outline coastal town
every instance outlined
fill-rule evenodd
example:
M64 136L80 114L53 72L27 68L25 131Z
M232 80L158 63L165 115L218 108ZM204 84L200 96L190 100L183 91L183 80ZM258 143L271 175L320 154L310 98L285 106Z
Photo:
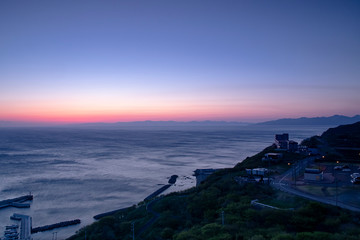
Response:
M295 141L289 139L289 133L275 134L274 144L271 152L266 152L262 158L262 166L268 166L268 168L263 167L259 167L251 169L246 169L246 175L240 177L241 181L254 182L278 184L284 185L285 181L288 186L310 185L319 186L324 186L328 183L328 186L348 186L360 184L360 166L352 161L342 161L338 159L333 162L327 162L327 158L326 154L317 148L300 145ZM198 169L193 172L196 177L196 186L200 185L208 176L221 169ZM289 169L284 174L275 174L279 172L272 170L275 166L287 164ZM284 153L294 153L303 158L300 160L296 160L284 157ZM360 148L352 148L351 150L360 156ZM281 181L276 180L281 179Z

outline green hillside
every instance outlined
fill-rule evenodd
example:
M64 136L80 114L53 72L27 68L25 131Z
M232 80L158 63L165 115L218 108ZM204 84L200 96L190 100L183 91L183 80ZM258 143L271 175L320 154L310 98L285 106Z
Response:
M321 139L331 148L329 160L338 160L344 162L351 162L360 163L360 122L352 124L348 125L343 125L335 128L331 128L322 134Z
M338 127L334 128L331 128L324 132L321 137L328 142L330 146L335 147L347 147L360 148L360 122L355 123L347 125L342 125Z

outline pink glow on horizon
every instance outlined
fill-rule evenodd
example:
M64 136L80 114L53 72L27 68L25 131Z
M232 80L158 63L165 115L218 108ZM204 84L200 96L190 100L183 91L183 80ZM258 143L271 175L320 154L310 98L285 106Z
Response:
M242 112L238 111L236 112L212 111L195 111L197 110L189 111L182 110L174 111L176 110L169 112L146 112L142 113L127 111L122 114L104 113L94 114L96 113L54 113L50 114L48 113L26 114L13 114L9 116L4 116L0 117L0 120L8 121L27 122L40 122L57 124L58 123L77 123L100 122L104 122L108 123L117 122L146 121L146 120L157 121L203 121L207 120L222 121L242 121L255 122L277 118L250 112Z
M321 109L315 104L296 104L296 102L281 105L277 102L273 101L262 101L261 96L257 99L249 101L238 100L235 103L222 101L174 101L162 99L151 100L147 102L138 100L136 101L113 101L117 104L111 104L105 101L87 101L83 102L77 101L51 101L15 102L2 107L0 111L0 121L8 121L42 123L58 124L67 123L78 123L101 122L111 123L116 122L147 121L145 120L158 121L202 121L206 120L221 121L258 122L283 118L313 117L328 116L339 114L350 116L358 114L350 108L338 110L339 108L335 109L333 105Z
M99 122L110 123L121 122L144 121L185 121L204 121L208 120L217 121L251 122L259 122L284 118L312 117L329 116L332 115L299 115L287 116L255 115L246 115L216 114L214 113L185 115L181 113L177 114L136 114L131 114L98 115L94 114L74 115L48 115L26 116L16 116L1 118L1 121L27 122L32 123L41 123L53 125L59 124L78 123L90 123Z

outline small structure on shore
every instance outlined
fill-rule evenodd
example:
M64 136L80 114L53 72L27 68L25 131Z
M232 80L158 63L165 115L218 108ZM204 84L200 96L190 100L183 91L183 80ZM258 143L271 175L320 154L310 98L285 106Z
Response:
M221 169L197 169L194 171L194 175L196 178L196 186L200 185L203 181L205 181L206 178L215 172Z

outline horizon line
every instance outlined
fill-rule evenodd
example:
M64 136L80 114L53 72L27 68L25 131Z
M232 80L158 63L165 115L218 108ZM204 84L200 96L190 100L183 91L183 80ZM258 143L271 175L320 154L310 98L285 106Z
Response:
M360 116L360 114L356 114L352 116L348 116L339 114L335 114L330 116L303 117L291 117L269 118L265 118L261 120L246 121L234 120L189 120L185 121L179 120L143 120L125 121L105 122L107 121L87 122L71 122L57 121L59 122L53 121L28 121L0 120L0 127L12 127L16 126L20 127L33 126L45 126L43 127L52 126L72 126L76 125L79 126L83 125L100 124L108 125L117 124L146 123L178 123L182 124L197 123L216 123L235 124L248 125L268 122L280 120L287 120L307 118L308 119L315 118L313 119L320 118L327 118L339 116L340 117L354 118L355 117ZM9 126L1 126L1 124L9 124Z

